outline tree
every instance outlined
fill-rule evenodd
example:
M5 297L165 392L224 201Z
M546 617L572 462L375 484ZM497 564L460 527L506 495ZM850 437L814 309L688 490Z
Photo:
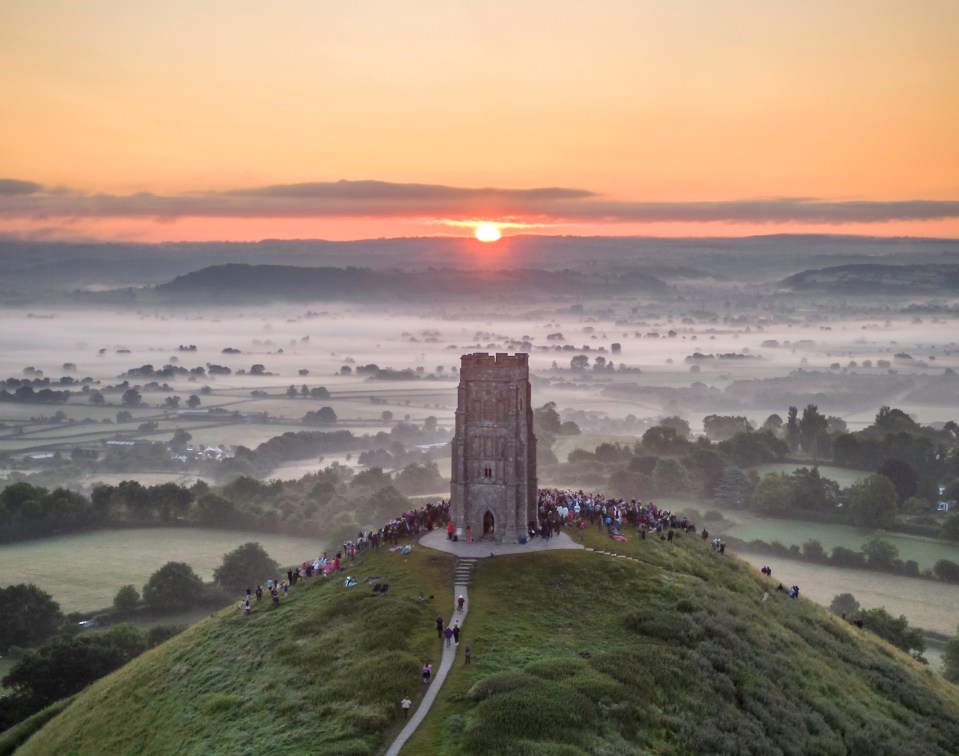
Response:
M828 561L828 557L820 541L814 539L810 539L805 542L802 547L803 556L805 560L820 563Z
M187 401L187 405L190 409L194 409L201 405L201 400L197 395L193 394L188 397Z
M729 506L742 507L749 501L753 488L753 483L745 473L740 468L733 466L726 467L720 480L716 486L714 495L717 500Z
M192 439L192 434L182 428L178 428L174 432L169 444L171 448L178 451L182 451Z
M641 441L644 449L655 455L683 454L689 446L688 440L677 433L676 428L669 426L658 425L648 429L643 435Z
M841 615L850 615L857 611L861 606L851 593L842 593L834 597L829 608L834 614Z
M808 404L804 409L798 424L800 441L805 452L814 456L818 454L820 449L824 444L822 436L826 434L828 422L825 416L818 412L818 407L814 404ZM825 441L828 446L828 436Z
M704 417L703 423L706 436L716 442L723 441L732 437L738 433L748 432L752 430L752 426L745 416L722 416L713 414Z
M794 451L797 449L800 443L800 432L798 420L798 409L794 406L789 406L788 411L784 434L790 449Z
M884 434L896 433L902 431L915 432L919 430L919 426L914 420L901 410L882 405L876 416L873 427L878 431Z
M385 422L390 423L393 419L393 412L389 410L384 410L381 414L381 419Z
M570 359L570 367L574 370L582 370L589 366L589 357L586 355L577 355Z
M671 457L663 457L658 460L653 470L653 484L660 495L673 495L687 492L689 488L689 482L686 468L678 459Z
M895 487L900 503L915 495L918 489L918 475L915 469L908 463L899 459L890 458L885 460L880 466L877 472L889 478Z
M555 402L548 402L541 407L533 410L534 422L538 433L540 429L555 435L559 435L561 427L561 422L559 414L557 411Z
M200 522L205 525L222 526L237 525L238 514L234 503L228 499L216 493L208 493L201 496L197 501L197 516Z
M719 451L727 456L733 464L742 468L750 467L767 462L777 461L783 459L788 451L788 445L767 431L737 433L731 438L719 443L718 447Z
M146 641L142 632L132 625L121 623L104 632L93 632L71 637L58 637L24 656L3 679L3 684L13 691L21 712L28 715L60 699L78 692L94 681L110 673L146 650Z
M940 536L946 539L959 541L959 512L954 512L947 515L943 520L940 526Z
M325 406L317 410L307 412L302 421L305 425L320 426L334 425L337 421L337 415L331 407Z
M225 554L221 566L216 569L213 574L214 582L231 592L240 593L247 588L258 584L275 575L279 567L278 563L270 557L259 543L248 542Z
M180 397L176 395L165 397L164 403L165 407L172 409L176 409L179 407Z
M830 510L834 508L839 496L839 486L836 482L821 476L818 467L808 468L803 467L796 470L791 474L794 481L792 507L796 509L815 510Z
M873 536L862 546L861 550L866 559L867 566L871 569L886 571L892 571L895 565L895 561L899 558L899 553L897 547L879 537Z
M322 400L329 399L330 395L329 390L325 387L321 386L319 387L314 387L310 389L309 394L310 398L313 399Z
M686 438L690 437L691 429L689 423L684 419L678 416L670 416L660 420L658 424L660 426L673 428L679 437Z
M203 585L201 580L189 565L182 562L168 562L151 576L143 589L143 601L152 608L168 612L188 609L198 604L202 597Z
M959 564L946 559L940 559L935 564L933 568L933 573L941 580L952 583L959 583Z
M403 468L396 477L395 487L403 494L410 495L433 493L449 487L449 483L440 475L437 464L433 461L422 464L410 464Z
M779 514L789 510L792 498L792 481L790 477L779 473L769 473L762 478L755 487L749 502L749 507L757 511L768 514Z
M128 584L120 588L114 598L113 603L114 609L122 614L127 614L135 610L140 601L140 594L133 585Z
M780 415L775 413L766 418L762 426L762 430L765 430L777 435L782 432L783 424L783 420Z
M140 405L142 401L142 397L139 391L134 388L130 388L123 393L121 401L124 406L132 407L136 407Z
M873 474L851 486L848 490L848 502L855 524L860 527L872 530L879 529L888 529L892 524L896 514L898 499L895 487L885 476Z
M59 631L64 620L59 604L48 594L32 584L17 584L0 589L0 653L6 653L12 645L22 646L39 644Z
M925 637L923 631L918 628L910 628L904 614L895 619L882 607L874 609L857 611L857 619L862 620L864 627L900 649L919 656L925 649Z
M105 399L102 393L98 390L94 390L90 392L89 398L89 402L95 406L101 406L105 403Z

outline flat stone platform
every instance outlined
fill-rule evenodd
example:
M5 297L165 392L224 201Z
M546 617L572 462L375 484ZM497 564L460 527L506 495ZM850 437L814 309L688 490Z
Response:
M525 544L503 544L490 540L481 540L470 543L449 540L445 529L439 528L419 537L419 545L465 558L483 558L498 555L534 553L553 550L585 549L583 545L575 542L567 533L563 532L552 536L548 541L538 536Z

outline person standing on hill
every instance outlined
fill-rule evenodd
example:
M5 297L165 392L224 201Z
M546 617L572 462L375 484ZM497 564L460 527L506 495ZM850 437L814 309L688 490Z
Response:
M443 639L443 621L442 617L438 616L435 621L435 624L439 639Z
M468 644L464 649L465 664L470 666L471 662L471 648Z

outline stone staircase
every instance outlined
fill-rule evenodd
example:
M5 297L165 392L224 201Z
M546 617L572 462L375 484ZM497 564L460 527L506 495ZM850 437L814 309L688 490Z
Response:
M469 557L459 558L455 571L454 584L468 586L470 582L471 572L478 559Z

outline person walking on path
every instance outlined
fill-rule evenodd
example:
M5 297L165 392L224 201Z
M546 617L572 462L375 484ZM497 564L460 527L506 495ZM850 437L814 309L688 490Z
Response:
M471 648L468 644L464 649L465 664L470 666L471 662Z
M464 608L465 602L465 598L461 593L457 599L457 609L461 614Z
M453 637L454 633L453 629L448 626L444 631L443 635L444 635L446 642L446 646L448 649L451 645L451 641Z
M452 634L454 641L454 645L459 646L459 638L461 630L459 626L457 621L454 625L452 629Z
M422 676L422 680L424 684L429 684L432 671L432 666L429 662L423 665Z
M412 703L410 698L407 696L401 700L400 704L404 714L404 719L408 719L408 714Z

